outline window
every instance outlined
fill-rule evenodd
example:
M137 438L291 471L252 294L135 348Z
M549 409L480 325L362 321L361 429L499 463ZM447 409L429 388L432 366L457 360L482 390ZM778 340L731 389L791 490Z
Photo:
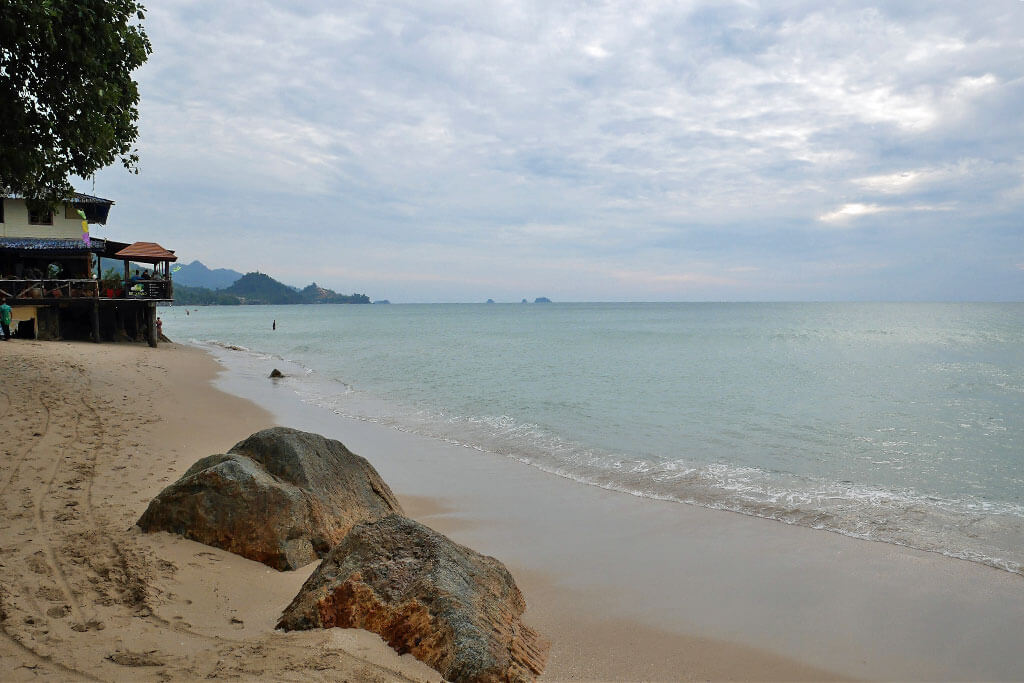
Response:
M43 211L34 210L30 208L29 211L29 225L53 225L53 212L49 210Z

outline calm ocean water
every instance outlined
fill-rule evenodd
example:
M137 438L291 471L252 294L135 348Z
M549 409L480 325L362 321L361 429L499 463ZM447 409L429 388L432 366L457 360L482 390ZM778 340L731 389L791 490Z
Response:
M1020 573L1024 564L1024 304L632 304L485 304L354 306L211 307L161 309L165 333L174 340L243 348L221 353L231 363L271 363L291 375L284 380L302 399L344 414L476 448L480 458L507 456L577 481L648 497L690 503L939 552Z

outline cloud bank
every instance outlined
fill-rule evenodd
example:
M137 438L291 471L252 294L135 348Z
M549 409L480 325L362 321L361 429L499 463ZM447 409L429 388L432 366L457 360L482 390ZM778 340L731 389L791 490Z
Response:
M1024 235L1024 2L833 2L533 2L343 3L167 0L151 8L145 22L155 53L138 75L142 89L141 176L106 170L96 180L96 193L116 199L109 235L123 239L155 239L188 259L243 270L258 268L292 284L311 282L397 301L475 301L545 296L558 300L831 299L1024 299Z

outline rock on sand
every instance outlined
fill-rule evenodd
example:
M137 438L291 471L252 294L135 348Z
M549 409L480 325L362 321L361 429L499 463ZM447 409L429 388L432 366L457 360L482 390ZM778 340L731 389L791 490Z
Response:
M283 614L278 627L287 630L338 627L366 629L375 632L400 654L411 653L452 681L532 681L543 671L549 646L537 633L519 621L526 604L511 575L499 561L464 547L421 524L397 514L357 525L324 559Z
M145 532L166 531L233 552L280 570L298 568L326 554L355 524L401 511L400 504L372 466L363 458L350 452L341 442L289 428L277 427L257 432L234 446L225 454L211 455L196 462L179 480L166 488L153 500L137 523Z

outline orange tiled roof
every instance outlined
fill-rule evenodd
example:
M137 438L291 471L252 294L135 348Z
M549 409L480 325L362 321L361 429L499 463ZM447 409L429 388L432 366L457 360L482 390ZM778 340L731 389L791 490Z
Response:
M152 262L163 261L176 261L177 259L173 251L166 250L157 243L145 242L136 242L115 253L115 257L119 258L139 260Z

